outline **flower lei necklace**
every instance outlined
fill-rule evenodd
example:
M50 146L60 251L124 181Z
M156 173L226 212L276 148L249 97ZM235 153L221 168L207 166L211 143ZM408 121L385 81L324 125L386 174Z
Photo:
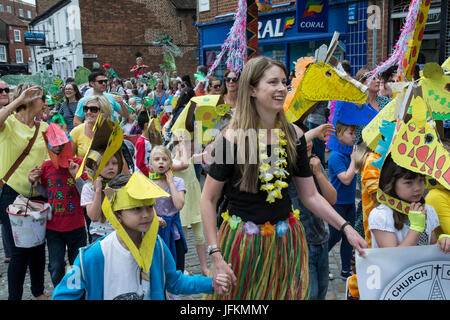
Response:
M265 190L268 194L266 201L270 203L275 202L275 199L282 199L282 195L281 193L282 189L288 187L288 183L283 180L290 174L285 169L287 166L287 162L286 158L287 154L284 146L287 145L284 132L282 132L277 124L275 132L278 134L278 147L274 148L274 153L278 158L275 162L274 166L270 164L270 160L267 154L267 145L261 141L265 137L267 130L260 130L258 135L259 155L259 179L262 183L260 190Z

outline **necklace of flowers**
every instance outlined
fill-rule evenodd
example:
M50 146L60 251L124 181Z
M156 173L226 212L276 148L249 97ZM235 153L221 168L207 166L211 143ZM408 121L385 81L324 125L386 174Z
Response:
M267 145L261 139L265 137L267 130L259 130L258 136L259 154L259 164L258 168L259 172L259 179L262 183L260 190L266 191L268 195L266 199L267 202L271 203L275 202L275 199L282 199L282 195L281 193L282 189L288 187L288 183L283 180L290 174L285 169L287 166L287 162L286 158L287 154L284 146L287 145L284 132L280 130L278 124L275 131L278 135L278 147L274 148L274 154L278 157L273 166L267 154Z

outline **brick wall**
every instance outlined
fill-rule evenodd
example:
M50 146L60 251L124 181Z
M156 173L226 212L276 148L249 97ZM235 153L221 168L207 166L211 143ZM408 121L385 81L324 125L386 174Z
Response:
M13 26L12 26L11 30L8 30L8 35L9 39L13 40L13 43L10 42L7 47L8 53L8 63L16 64L16 49L22 49L23 61L23 63L27 63L29 62L30 52L29 46L25 46L24 41L24 33L27 32L27 27ZM14 30L20 30L21 36L21 41L16 43L14 35Z
M210 10L205 12L198 13L198 19L199 23L204 23L208 22L221 21L214 18L215 16L227 14L235 12L237 8L238 0L221 0L213 1L215 0L210 0ZM292 1L294 3L291 6L278 9L274 9L270 12L275 12L281 10L285 10L291 8L295 8L296 6L295 1ZM291 2L287 0L273 0L273 5L274 5ZM226 18L229 19L229 17Z
M376 54L376 65L386 60L390 52L388 47L389 31L388 33L389 19L389 7L388 0L371 0L367 5L375 5L380 8L381 20L381 28L377 29ZM369 29L367 31L367 64L372 67L373 34L373 30ZM383 2L384 4L384 11L383 8ZM394 44L389 44L392 46Z
M3 6L3 11L7 13L7 6L11 6L11 13L23 20L28 21L36 17L36 6L32 5L28 3L15 1L7 0L0 0L0 4L4 5ZM19 9L23 9L23 16L19 16ZM31 19L28 18L27 11L29 10L31 13Z
M145 64L149 65L151 71L160 71L159 65L163 62L163 48L152 46L152 41L157 39L157 34L165 33L172 37L173 41L183 51L183 57L177 57L176 62L180 75L195 73L197 65L197 52L198 40L197 33L193 25L196 11L177 11L170 1L162 0L122 0L118 1L84 0L80 2L80 9L83 49L83 54L97 54L98 58L94 59L84 59L84 66L90 68L95 60L102 65L106 63L110 64L121 78L128 78L134 75L129 71L135 63L137 51L142 53Z
M36 4L36 7L37 15L40 15L46 11L51 7L60 1L61 0L35 0Z

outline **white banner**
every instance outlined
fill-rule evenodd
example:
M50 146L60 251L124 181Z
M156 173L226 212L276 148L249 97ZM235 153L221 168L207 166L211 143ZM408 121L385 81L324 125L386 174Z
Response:
M431 245L429 246L418 246L375 249L365 249L367 256L363 258L356 254L356 267L358 287L361 300L450 300L450 254L444 254L438 245Z

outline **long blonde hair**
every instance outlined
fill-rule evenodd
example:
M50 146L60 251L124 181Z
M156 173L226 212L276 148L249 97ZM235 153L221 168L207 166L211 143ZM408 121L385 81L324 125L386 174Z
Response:
M242 175L242 179L236 183L240 185L240 191L253 193L257 193L258 175L258 163L250 163L249 158L255 149L259 150L258 142L256 144L257 148L250 148L248 136L248 132L252 130L258 130L258 125L260 118L256 108L254 99L251 95L251 89L257 87L266 70L273 66L277 66L283 70L286 76L287 71L283 63L277 60L262 56L249 60L246 64L239 78L236 110L230 122L228 128L237 131L235 143L238 145L238 159L245 159L237 165ZM287 120L283 110L276 115L276 123L280 123L280 130L285 133L287 142L287 157L290 164L295 167L296 161L296 144L297 138L295 130Z

